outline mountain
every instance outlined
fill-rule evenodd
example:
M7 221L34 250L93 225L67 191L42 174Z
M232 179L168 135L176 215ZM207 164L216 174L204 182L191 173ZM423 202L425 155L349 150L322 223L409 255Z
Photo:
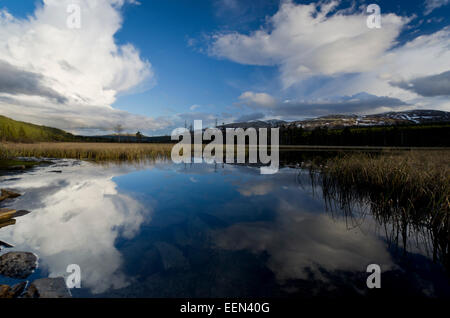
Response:
M260 128L269 128L273 126L269 123L264 121L260 121L258 120L256 121L242 122L226 124L218 126L218 128L224 129L229 128L244 128L242 129L253 128L257 129Z
M79 141L81 137L76 136L59 129L43 126L36 125L14 120L0 115L0 141L27 142L59 141Z
M279 120L256 121L235 123L224 125L218 127L225 128L243 128L245 129L250 127L259 128L284 127L301 127L307 130L311 130L318 127L326 127L332 129L337 129L347 127L382 126L389 126L403 124L420 124L444 122L450 122L450 112L431 110L410 110L412 111L392 112L388 112L379 114L367 115L328 115L306 120L288 122Z
M313 129L317 127L327 127L333 129L348 127L375 126L389 126L401 124L421 124L443 122L450 122L450 112L431 110L411 110L413 111L389 112L379 114L367 115L328 115L309 120L295 121L288 124L288 126L292 126L301 127L305 129Z

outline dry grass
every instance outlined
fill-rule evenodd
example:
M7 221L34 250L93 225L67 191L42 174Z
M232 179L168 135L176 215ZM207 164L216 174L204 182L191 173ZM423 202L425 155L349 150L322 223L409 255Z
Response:
M1 143L0 148L1 158L33 157L38 158L67 158L88 160L97 161L125 161L123 160L135 161L170 157L171 150L173 146L172 144L157 144L115 143L39 143L31 144Z
M434 259L440 259L446 268L450 270L450 151L435 151L385 152L377 155L357 153L349 154L329 160L318 169L320 173L316 175L325 197L329 203L333 202L346 212L351 214L353 204L369 205L372 215L382 224L389 224L393 226L393 239L402 240L405 247L407 236L413 232L424 231L431 241Z
M450 151L410 151L412 152L383 153L379 155L362 154L360 153L348 154L342 157L329 160L322 169L323 181L327 187L337 187L356 194L371 193L383 193L386 202L389 206L400 205L404 209L413 211L423 208L434 213L450 213Z

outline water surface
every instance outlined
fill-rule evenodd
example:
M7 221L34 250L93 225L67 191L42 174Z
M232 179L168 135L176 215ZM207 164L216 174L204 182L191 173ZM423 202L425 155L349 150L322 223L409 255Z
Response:
M260 175L259 168L240 165L211 165L207 164L175 165L167 161L145 164L101 165L71 160L60 160L47 167L40 167L26 173L1 177L1 187L18 190L23 196L2 205L33 212L18 219L16 224L0 228L0 240L15 246L11 249L3 249L0 253L14 250L35 252L40 258L40 267L30 278L65 276L68 264L78 264L82 271L82 288L71 292L76 297L287 297L397 296L450 297L449 276L439 263L433 261L425 240L412 233L405 248L389 240L389 224L379 224L371 217L369 207L358 207L351 217L339 211L328 211L319 188L312 188L308 172L292 168L283 168L275 175ZM382 289L370 291L366 285L368 264L379 264L382 270ZM0 284L16 282L0 276Z

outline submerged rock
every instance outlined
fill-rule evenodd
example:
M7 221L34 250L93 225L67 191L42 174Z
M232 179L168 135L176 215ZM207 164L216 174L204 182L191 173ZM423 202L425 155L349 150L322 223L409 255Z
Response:
M24 279L31 275L37 267L37 263L38 259L36 255L32 253L24 252L10 252L0 256L0 275L12 278L20 279Z
M71 298L71 294L67 288L64 278L61 277L57 278L47 278L39 279L33 282L28 289L24 296L24 297L29 298Z
M10 295L10 290L11 289L10 286L6 285L0 285L0 298L12 298L8 296Z

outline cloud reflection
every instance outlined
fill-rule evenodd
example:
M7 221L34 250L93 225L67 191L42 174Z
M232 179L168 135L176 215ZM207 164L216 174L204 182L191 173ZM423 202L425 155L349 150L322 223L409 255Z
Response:
M268 268L274 272L278 281L282 284L291 279L310 279L312 273L315 279L325 281L329 280L323 274L323 270L329 273L346 272L355 272L364 273L368 264L375 263L381 265L384 271L393 268L394 264L384 242L372 231L368 231L366 226L349 229L344 219L333 219L330 215L322 213L313 213L300 205L303 200L298 200L299 204L280 195L275 220L264 222L246 222L235 224L217 233L216 240L217 247L229 250L248 250L254 253L266 253L270 256L267 261ZM241 192L244 196L261 195L261 191L256 191L250 187L247 192ZM276 184L269 186L266 181L260 187L276 189Z
M105 168L85 162L76 164L72 161L66 161L57 168L63 173L54 173L55 166L40 169L34 172L21 175L21 179L2 182L2 187L15 189L25 194L14 202L15 208L31 210L34 212L18 220L16 225L0 231L0 238L14 245L18 249L34 252L40 256L40 266L48 270L51 277L66 275L66 267L70 264L79 264L82 272L82 287L88 288L94 293L100 293L110 288L118 289L127 286L131 281L121 272L122 256L115 246L116 240L120 237L131 238L135 236L144 222L150 220L151 208L142 206L139 202L127 195L119 193L113 177L129 172L130 168L118 167Z

